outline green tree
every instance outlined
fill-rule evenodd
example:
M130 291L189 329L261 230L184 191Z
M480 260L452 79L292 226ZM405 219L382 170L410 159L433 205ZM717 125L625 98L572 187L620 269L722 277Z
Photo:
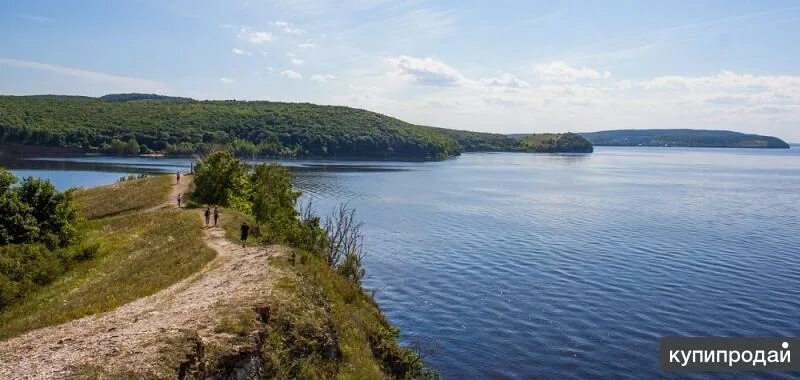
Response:
M230 152L219 151L211 154L199 161L195 167L195 183L196 189L192 197L197 201L204 204L212 204L232 207L249 213L250 209L247 197L249 190L249 182L247 165L236 159Z
M10 244L43 243L52 248L65 246L73 240L77 233L76 226L78 215L77 209L73 199L71 190L63 192L58 192L50 181L42 179L29 177L24 179L19 186L12 186L18 181L11 173L4 169L0 168L0 207L3 211L0 215L0 245Z
M250 200L252 204L252 212L258 223L282 224L298 221L298 214L295 208L300 193L293 190L291 182L291 175L287 168L274 164L264 164L257 166L255 171L251 177L251 189Z
M125 143L124 152L127 155L138 155L140 152L140 146L137 141L136 138L132 137L128 139L129 140Z

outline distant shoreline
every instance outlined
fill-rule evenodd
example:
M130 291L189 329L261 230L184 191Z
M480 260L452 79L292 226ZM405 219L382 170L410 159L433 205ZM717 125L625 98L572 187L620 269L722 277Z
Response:
M614 130L580 133L595 146L673 147L702 148L740 148L763 149L786 149L791 148L789 144L777 137L723 130L670 129L632 129L628 130Z

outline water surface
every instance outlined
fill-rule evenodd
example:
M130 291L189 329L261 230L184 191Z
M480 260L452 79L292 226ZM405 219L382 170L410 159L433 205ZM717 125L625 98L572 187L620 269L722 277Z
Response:
M431 352L426 361L449 378L652 378L672 375L658 371L658 338L662 336L800 336L800 149L772 150L599 147L590 155L466 154L451 160L427 163L292 161L296 184L323 214L346 200L365 222L368 276L364 285L373 291L391 321L402 329L404 344L418 343ZM113 175L141 171L174 171L189 164L187 160L80 158L69 161L78 167L17 172L48 176L62 187L76 184L62 179L85 165L101 165ZM684 378L709 374L682 374ZM791 374L772 374L789 379Z

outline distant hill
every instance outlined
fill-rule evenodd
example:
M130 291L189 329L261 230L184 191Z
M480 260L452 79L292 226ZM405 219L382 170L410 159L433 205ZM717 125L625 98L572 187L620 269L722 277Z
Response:
M545 153L590 153L594 150L592 144L579 134L568 133L512 134L508 135L457 130L437 129L441 132L455 139L464 152L491 152L495 151Z
M499 134L452 130L415 125L378 113L348 107L262 101L205 101L151 94L113 94L98 98L51 95L35 96L0 96L0 143L64 148L73 151L96 152L121 155L134 155L142 153L162 153L170 155L200 154L221 149L231 150L240 155L291 157L356 158L419 160L444 159L464 152L487 151L531 152L570 152L574 136L561 141L556 136L557 145L537 144ZM578 144L580 151L586 151L584 144Z
M778 138L774 137L720 130L669 129L668 129L646 129L642 130L614 130L584 133L580 134L594 145L603 146L653 146L662 147L666 146L677 147L703 147L726 148L789 148L789 144Z

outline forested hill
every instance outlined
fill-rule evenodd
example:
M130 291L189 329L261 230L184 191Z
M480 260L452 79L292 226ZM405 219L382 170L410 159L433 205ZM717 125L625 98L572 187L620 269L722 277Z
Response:
M197 101L180 98L166 98L137 94L108 95L101 98L51 96L0 96L0 141L36 145L56 146L116 154L132 154L158 152L169 154L185 154L200 153L222 148L231 148L239 154L296 157L360 157L414 159L438 159L458 154L459 148L454 140L430 128L413 125L378 113L345 107L259 101Z
M114 94L98 98L54 95L30 96L0 96L0 142L66 148L80 151L124 155L148 153L164 153L170 155L184 155L228 149L240 155L295 157L354 158L425 160L444 158L472 151L519 151L536 152L569 151L572 145L562 143L571 139L558 140L560 149L547 149L552 146L524 144L518 139L496 134L451 130L414 125L397 119L369 111L347 107L261 101L205 101L149 94Z
M594 145L619 146L648 146L699 147L732 148L789 148L789 144L778 138L774 137L720 130L667 129L646 129L644 130L615 130L586 133L580 133Z

